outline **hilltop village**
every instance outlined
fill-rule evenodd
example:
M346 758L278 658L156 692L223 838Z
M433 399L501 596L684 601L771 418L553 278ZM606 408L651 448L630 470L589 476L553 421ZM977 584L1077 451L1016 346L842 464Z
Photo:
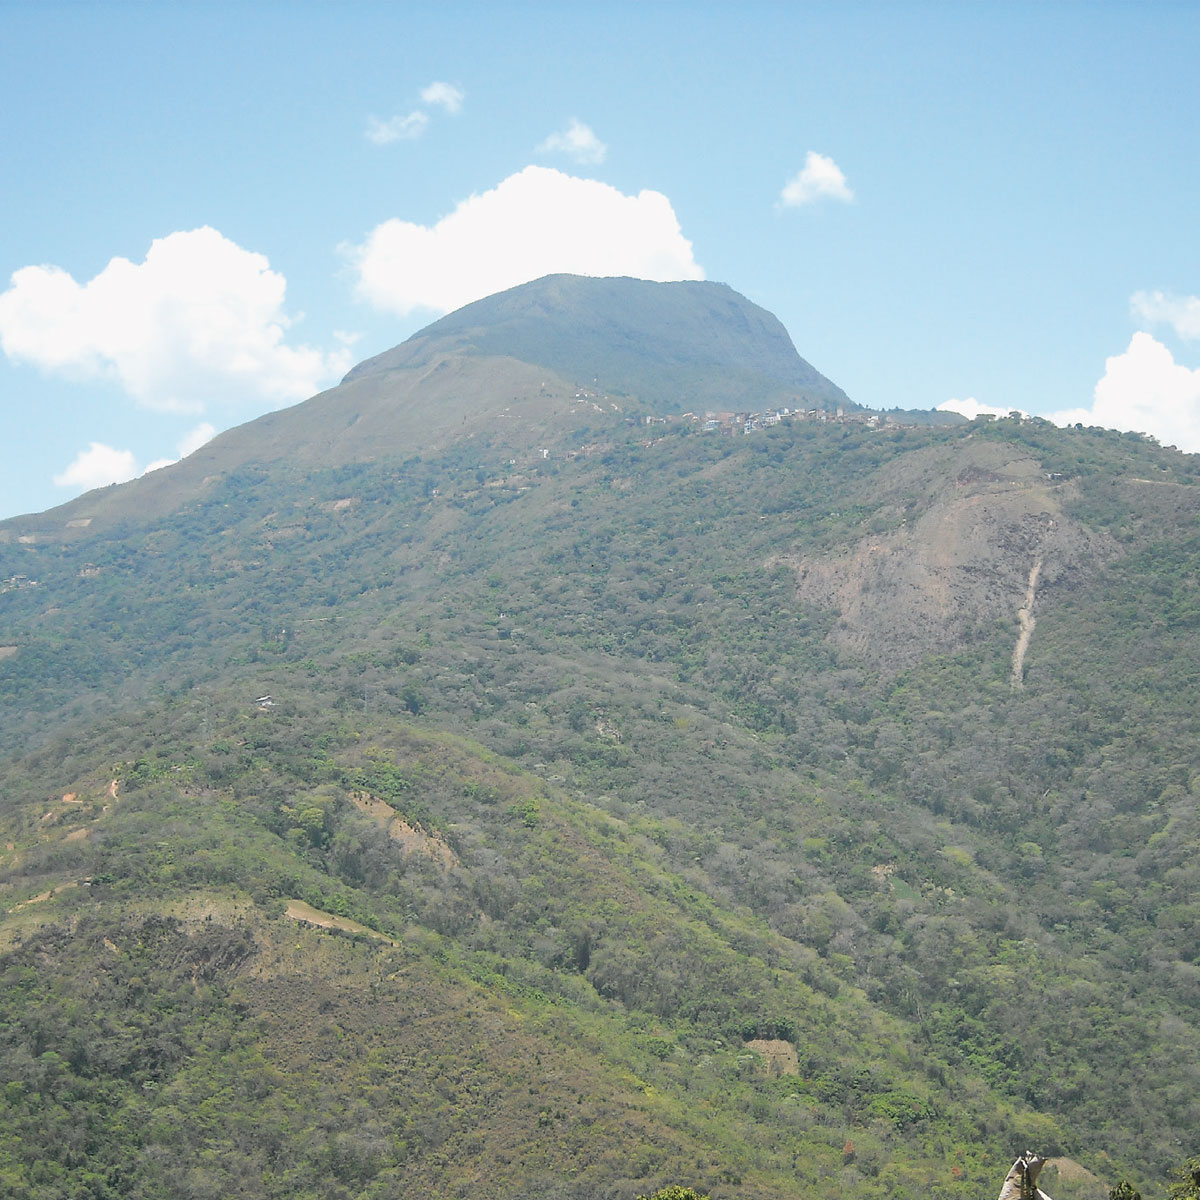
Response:
M862 425L872 429L894 421L885 414L863 410L845 411L841 405L834 412L822 408L784 407L756 412L705 412L703 416L687 411L677 417L650 415L643 416L641 424L654 425L689 421L704 433L720 433L728 436L739 433L752 433L790 421L805 420Z

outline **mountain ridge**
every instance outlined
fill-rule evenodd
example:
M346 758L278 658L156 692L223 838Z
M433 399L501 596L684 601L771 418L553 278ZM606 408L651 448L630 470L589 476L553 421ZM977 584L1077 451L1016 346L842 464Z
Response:
M201 497L217 477L252 463L280 462L328 467L395 454L404 456L441 449L468 436L508 439L513 453L527 452L542 436L560 440L581 426L578 399L603 397L612 411L680 413L687 407L763 410L773 403L856 409L841 390L801 359L778 320L725 285L699 282L664 284L626 278L595 278L559 275L546 277L474 303L432 323L400 345L359 363L339 384L296 405L270 412L222 433L184 460L120 485L95 490L46 512L4 520L0 527L87 536L88 523L143 522L149 514L176 509Z
M780 394L819 407L855 407L843 391L801 359L779 320L724 284L701 281L659 283L629 278L550 275L474 302L428 325L401 345L354 367L345 380L429 363L433 357L455 351L515 358L551 369L572 382L643 401L658 413L710 408L762 408Z

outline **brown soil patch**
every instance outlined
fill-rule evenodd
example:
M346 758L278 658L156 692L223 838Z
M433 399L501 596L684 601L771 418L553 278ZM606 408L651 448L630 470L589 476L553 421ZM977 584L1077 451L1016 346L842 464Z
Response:
M1051 1197L1066 1193L1076 1200L1108 1200L1109 1186L1102 1179L1074 1160L1064 1157L1047 1159L1039 1178L1039 1190L1044 1187Z
M353 804L361 811L373 819L385 829L396 816L396 810L386 802L379 798L364 792L351 792L350 797Z
M1060 1178L1064 1180L1092 1183L1101 1187L1106 1187L1103 1181L1095 1174L1071 1158L1063 1157L1051 1158L1046 1161L1045 1167L1056 1169Z
M393 807L383 800L367 793L355 792L350 794L350 799L358 809L376 821L401 848L405 854L423 853L447 870L458 865L459 861L455 853L445 841L435 833L426 833L407 822Z
M797 1074L799 1069L797 1052L789 1042L781 1039L754 1039L746 1043L747 1048L758 1052L763 1058L767 1075L771 1077L777 1076Z
M0 647L0 660L6 659L15 656L18 651L18 647L14 645L4 645Z
M397 817L388 828L388 835L403 848L406 853L422 852L426 854L445 870L458 865L457 857L451 848L436 834L427 834L407 823L403 818Z
M890 670L904 669L931 651L945 651L1002 621L1012 621L1015 636L1021 607L1028 608L1031 577L1040 590L1065 586L1112 553L1108 545L1066 517L1062 510L1063 485L1051 487L1034 460L1004 461L993 448L970 442L950 460L913 458L904 477L894 465L876 477L874 499L879 504L878 517L891 526L827 555L773 559L793 567L800 603L836 610L840 618L830 636L836 643ZM1022 661L1028 644L1028 635L1019 650Z
M68 842L74 842L84 840L90 835L90 831L87 827L74 830L67 834L64 840Z
M189 926L198 926L215 921L224 924L231 924L237 921L252 918L256 915L256 906L249 900L240 900L224 894L200 892L186 895L164 906L163 911L176 917Z
M72 881L57 886L57 887L36 895L14 906L9 911L14 913L30 906L46 902L60 892L79 886L76 882Z
M343 932L362 934L394 946L398 944L377 931L352 920L322 911L300 900L287 900L286 916L302 923L328 929L336 929Z

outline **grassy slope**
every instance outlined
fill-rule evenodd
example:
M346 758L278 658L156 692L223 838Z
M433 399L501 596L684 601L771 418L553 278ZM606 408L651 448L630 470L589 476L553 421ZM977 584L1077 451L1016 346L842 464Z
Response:
M404 344L356 367L347 378L351 380L409 365L426 366L449 350L519 359L557 373L579 387L641 399L652 411L676 413L709 408L761 409L767 396L792 405L799 394L813 407L854 407L844 393L799 356L779 320L726 286L707 282L656 283L625 278L598 279L559 275L538 280L470 304L427 327Z

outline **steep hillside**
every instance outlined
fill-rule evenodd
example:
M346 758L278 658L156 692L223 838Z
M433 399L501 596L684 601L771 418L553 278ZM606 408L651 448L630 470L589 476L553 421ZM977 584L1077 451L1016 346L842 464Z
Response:
M92 529L142 521L212 495L219 480L250 464L324 467L446 451L451 446L520 456L538 447L581 445L596 417L723 409L762 411L772 404L856 409L843 392L800 358L779 321L724 285L562 276L548 277L469 305L426 328L399 346L356 367L339 386L287 410L271 413L220 435L182 462L117 488L100 489L50 511L0 523L0 540L14 531L82 538Z
M901 1025L876 1012L811 952L772 933L749 913L720 907L671 869L662 843L679 831L650 817L617 818L447 739L362 713L332 715L289 701L267 710L219 692L204 702L154 706L134 727L97 735L103 754L154 750L116 763L114 776L70 773L95 758L92 745L38 755L8 787L4 943L0 1041L8 1083L0 1152L9 1194L328 1196L447 1194L628 1197L655 1184L686 1178L726 1195L792 1196L797 1186L832 1195L852 1133L862 1171L914 1191L936 1185L957 1196L995 1173L1003 1152L973 1131L998 1116L978 1086L916 1056ZM761 1037L790 1049L793 1067L770 1076L756 1047ZM964 1146L953 1176L932 1150L940 1137ZM1052 1128L1028 1114L999 1116L1044 1141Z
M147 480L68 511L0 527L0 729L5 787L0 813L1 1053L8 1071L0 1175L13 1195L200 1196L633 1196L666 1182L691 1182L717 1197L989 1195L1018 1147L1070 1156L1050 1194L1096 1200L1124 1173L1152 1194L1187 1152L1200 1116L1200 989L1195 947L1200 648L1200 463L1136 437L1009 420L938 430L799 417L745 433L662 419L523 363L464 352L447 363L360 372L335 392L227 435L222 469L196 487L192 460L166 472L161 510ZM471 391L502 360L539 390L488 408Z
M472 303L436 322L400 346L357 366L346 381L411 367L427 366L453 353L513 358L544 367L581 387L640 400L656 413L672 413L713 408L762 409L772 401L833 409L854 407L845 393L799 357L785 329L775 317L725 285L702 282L657 283L626 278L589 278L556 274Z
M833 640L890 672L917 664L934 651L951 651L1018 617L1013 660L1014 681L1020 684L1035 612L1050 603L1059 589L1081 587L1105 561L1120 556L1119 546L1107 529L1094 529L1072 515L1081 487L1078 477L1047 471L1037 453L1023 446L971 435L926 448L879 473L864 496L877 508L866 533L828 551L780 559L795 570L801 602L840 613ZM1176 490L1187 508L1195 503L1190 484L1158 484Z

